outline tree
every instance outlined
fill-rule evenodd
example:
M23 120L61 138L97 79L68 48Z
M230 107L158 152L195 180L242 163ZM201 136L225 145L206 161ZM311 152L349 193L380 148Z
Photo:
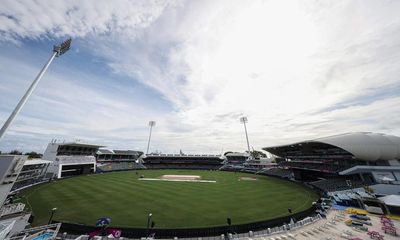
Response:
M15 150L13 150L8 154L13 155L22 155L23 153L21 151Z
M29 158L41 158L42 156L42 154L32 151L33 152L28 152L24 154L29 156L27 157Z

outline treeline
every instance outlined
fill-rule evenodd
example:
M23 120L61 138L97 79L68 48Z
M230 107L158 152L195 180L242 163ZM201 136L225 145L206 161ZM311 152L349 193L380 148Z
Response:
M33 151L24 153L20 151L16 150L13 150L9 152L4 152L4 153L0 151L0 154L5 155L7 154L12 155L27 155L29 159L30 158L40 158L44 155L40 153L38 153Z

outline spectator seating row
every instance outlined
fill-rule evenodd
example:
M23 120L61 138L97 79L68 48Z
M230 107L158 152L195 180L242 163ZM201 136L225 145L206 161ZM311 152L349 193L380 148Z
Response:
M323 191L327 192L331 192L347 190L354 188L363 187L364 185L362 181L360 180L351 180L351 185L349 186L347 181L345 180L347 179L339 178L331 178L333 179L328 179L320 180L313 182L310 183L310 184Z
M211 165L193 164L144 164L147 169L189 169L208 170L217 170L221 167L218 165Z
M98 162L96 168L97 172L119 171L128 170L142 169L144 168L142 164L134 162L135 161L128 161L130 162L124 161L118 162L114 161L111 161L107 162Z
M287 169L279 168L268 168L270 169L265 169L258 172L260 174L266 175L279 177L284 178L291 178L292 176L293 175L291 170Z

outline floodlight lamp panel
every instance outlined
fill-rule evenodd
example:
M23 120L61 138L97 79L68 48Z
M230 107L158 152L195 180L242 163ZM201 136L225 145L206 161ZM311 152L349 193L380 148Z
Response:
M243 116L245 117L241 117L240 120L241 123L247 123L248 121L247 117Z
M149 121L149 126L152 127L156 125L156 122L154 121Z
M58 57L60 56L69 50L71 45L72 39L70 38L68 39L59 45L55 45L53 49L53 52L56 52L56 56Z

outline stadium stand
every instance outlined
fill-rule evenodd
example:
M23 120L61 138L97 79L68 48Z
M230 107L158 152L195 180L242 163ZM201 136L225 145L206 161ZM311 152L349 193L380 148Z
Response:
M262 174L265 175L278 177L283 178L288 178L286 179L292 178L293 173L292 172L292 171L288 169L278 168L271 168L267 169L264 169L258 172L258 174Z
M48 168L52 161L48 161L40 159L33 159L31 160L27 160L24 164L22 169L12 188L12 190L18 189L27 186L40 182L45 181L46 179L46 173Z
M400 138L395 136L373 133L359 132L361 133L348 133L285 145L262 148L282 159L278 164L282 167L293 171L294 178L299 181L312 182L312 185L322 190L331 191L345 189L349 188L346 183L345 179L351 179L354 185L352 187L382 183L391 184L398 184L400 179L400 150Z
M377 212L390 213L375 195L358 191L366 185L381 185L393 187L398 190L400 179L400 138L381 134L369 133L350 133L286 145L263 148L281 159L277 166L267 167L260 170L258 164L251 166L246 165L247 160L233 158L229 162L224 156L216 155L155 154L144 155L140 152L117 150L110 150L98 149L101 146L76 143L61 144L53 142L51 148L46 156L53 156L48 170L59 177L64 177L78 174L93 173L85 170L110 171L116 171L142 168L157 169L195 169L244 171L288 179L295 180L301 183L307 183L320 190L327 196L335 207L347 207L352 206L363 208L367 211L373 210ZM264 230L263 236L273 234L281 234L281 238L269 238L273 239L288 239L288 229L302 228L308 222L320 221L327 212L322 209L319 215L307 218L315 209L309 211L297 219L306 218L295 223L285 224L292 219L284 219L285 225ZM46 179L41 170L47 165L35 166L26 167L18 178L23 182L31 183L35 181L30 179ZM6 216L22 214L23 204L8 202L0 211L0 216ZM13 222L0 222L0 236L13 229ZM309 239L313 234L301 230L299 234L305 237L295 239ZM253 232L244 233L242 240L253 236ZM15 174L8 174L18 186ZM6 181L2 183L8 190L10 182ZM57 171L52 170L52 165L58 165ZM218 236L213 239L228 237L232 235ZM92 166L94 156L97 164ZM76 169L75 165L84 165ZM81 236L76 239L86 239ZM59 230L56 226L54 233ZM373 235L372 230L367 233ZM390 239L385 234L385 239ZM31 229L32 233L37 229ZM90 165L87 169L86 164Z
M225 160L223 156L219 155L196 155L174 154L147 154L149 155L144 155L142 159L146 168L151 169L188 169L211 170L216 170L220 169L223 165L224 160Z
M133 161L131 162L97 162L97 166L96 171L99 172L118 171L133 170L138 169L142 169L145 167L141 164Z
M97 161L135 161L144 153L140 151L128 150L113 150L103 149L99 149L96 155L97 157Z
M47 173L47 178L59 178L78 175L91 173L95 173L96 163L96 158L95 156L98 149L103 146L82 143L78 142L65 143L61 143L53 141L49 143L43 155L43 159L47 160L52 162L49 167Z
M145 168L139 159L143 152L130 150L117 150L99 149L96 155L97 162L96 165L96 172L120 171L128 170L141 169Z
M351 184L349 184L348 180L341 178L330 178L332 179L317 180L319 181L311 182L310 184L323 191L328 192L332 192L345 190L349 190L349 189L362 187L366 185L364 181L358 180L351 180Z
M271 161L276 159L272 158L259 158L261 157L254 158L248 153L247 152L243 153L235 152L229 152L224 154L225 158L223 165L220 169L221 170L232 171L242 171L251 173L255 173L265 168L275 167L277 165Z
M331 161L322 162L308 161L288 161L286 162L282 162L280 165L283 167L285 167L293 169L301 169L315 171L327 173L335 173L348 168L343 166L338 166L334 164L331 163Z
M0 239L6 239L10 235L21 231L28 225L28 221L31 216L31 213L23 212L25 205L26 204L12 203L8 200L8 196L11 190L13 185L17 179L19 174L24 166L24 162L27 160L27 156L19 155L0 155L0 221Z
M225 154L226 159L224 163L225 164L234 166L239 165L244 165L248 160L250 157L251 156L247 153L243 153L231 152Z

